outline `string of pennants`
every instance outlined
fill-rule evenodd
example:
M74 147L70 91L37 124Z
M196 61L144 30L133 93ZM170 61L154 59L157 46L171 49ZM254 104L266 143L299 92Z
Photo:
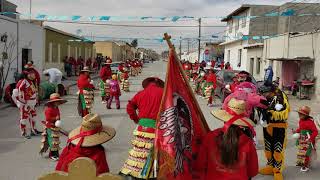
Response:
M88 42L96 40L116 40L131 41L135 39L140 40L149 41L153 41L160 42L160 43L164 42L163 38L133 38L135 37L130 38L126 38L102 36L81 36L84 37L84 42ZM280 36L278 35L258 36L250 36L246 35L234 37L232 36L226 36L225 34L224 38L227 38L235 40L257 40L255 41L268 39L276 37ZM199 38L198 38L192 37L194 38L175 38L171 39L173 42L183 40L199 40ZM218 39L218 36L214 36L214 34L211 38L209 37L201 37L200 39L203 41L210 41ZM76 41L78 40L73 40ZM70 41L72 41L71 39Z
M196 20L199 18L205 18L209 19L211 18L220 19L227 18L227 16L205 16L201 17L187 16L87 16L73 15L71 16L59 15L37 14L35 15L18 13L16 12L1 12L0 14L5 15L19 15L23 17L30 18L35 20L50 21L71 21L75 22L82 21L92 21L97 22L102 21L100 22L111 21L134 21L139 20L143 21L150 20L155 20L160 22L163 21L167 21L176 22L180 20ZM232 16L232 18L238 19L247 18L251 19L261 17L265 17L288 16L320 16L320 13L312 13L296 14L296 13L293 9L289 9L285 11L280 13L278 12L273 12L267 13L261 16Z

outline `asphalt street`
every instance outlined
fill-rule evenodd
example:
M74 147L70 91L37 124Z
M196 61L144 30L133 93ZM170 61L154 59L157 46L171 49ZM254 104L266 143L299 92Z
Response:
M53 171L55 167L56 163L45 157L41 157L39 153L41 142L41 136L33 137L29 140L21 138L18 125L19 117L18 109L11 107L0 111L0 176L0 180L32 180L36 179L41 175ZM120 110L115 109L115 103L112 110L107 110L105 105L101 104L101 100L99 96L99 91L97 90L93 112L100 114L104 124L110 125L116 129L117 133L114 139L104 144L106 151L108 163L112 173L118 173L128 155L128 151L132 135L135 125L128 117L125 110L127 101L133 97L135 93L142 89L141 84L142 80L149 76L157 76L164 79L166 70L166 62L157 62L146 64L142 74L137 77L130 78L131 86L131 92L122 94L120 98L121 106ZM292 180L307 180L319 179L320 175L320 162L316 161L315 165L311 171L307 173L300 173L300 169L295 167L296 153L295 141L291 137L291 132L288 132L288 142L286 152L286 168L284 172L285 179ZM68 131L80 125L82 119L78 116L77 109L77 104L76 87L72 87L70 92L73 94L63 97L69 101L60 107L61 117L63 124L63 128ZM221 106L220 101L216 100L216 105L212 108L207 107L205 101L201 98L197 97L201 108L211 129L214 129L222 126L222 123L211 116L210 111ZM289 120L289 129L294 128L298 125L298 118L296 112L291 112ZM37 110L38 115L36 119L39 127L41 130L40 121L44 119L43 106L39 106ZM258 149L259 163L261 167L266 163L262 149ZM256 128L259 141L262 142L262 127L258 126ZM272 180L272 176L260 176L253 178L256 180ZM66 146L66 137L61 136L61 147ZM98 84L98 79L94 82Z

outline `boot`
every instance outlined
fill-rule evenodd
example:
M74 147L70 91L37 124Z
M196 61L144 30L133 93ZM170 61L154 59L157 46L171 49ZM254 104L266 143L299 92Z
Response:
M275 172L274 175L274 180L283 180L283 176L281 172Z
M259 173L263 175L273 175L274 174L273 169L273 167L268 165L267 166L259 170Z

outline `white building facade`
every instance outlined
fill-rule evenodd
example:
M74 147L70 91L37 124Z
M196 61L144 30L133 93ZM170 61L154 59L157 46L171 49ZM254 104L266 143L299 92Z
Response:
M3 59L3 56L0 57L1 62L4 62L4 74L8 73L7 72L9 62L11 62L6 83L6 84L15 83L14 75L17 73L21 73L25 64L29 61L33 61L36 69L42 72L44 53L44 31L42 27L32 24L0 15L0 36L6 34L8 38L7 39L7 46L9 46L8 50L4 50L5 42L0 42L0 48L1 54L5 51L8 53L8 59Z
M227 28L225 32L225 42L221 43L220 46L224 46L224 61L229 62L234 70L245 70L253 74L254 74L254 66L258 66L262 58L261 40L253 40L249 38L247 39L243 37L249 37L256 36L265 34L262 31L264 25L261 21L261 19L255 18L251 18L264 12L267 12L276 6L262 5L247 5L245 4L231 13L226 18L222 19L222 22L227 22ZM256 73L260 73L258 70Z
M320 65L320 32L315 32L311 33L305 33L294 35L288 35L288 33L279 36L265 40L264 43L263 57L265 66L269 65L273 65L275 76L280 78L280 85L284 88L289 87L291 83L295 80L300 81L306 79L310 80L314 80L315 86L314 84L315 95L319 100L320 96L320 73L319 69Z

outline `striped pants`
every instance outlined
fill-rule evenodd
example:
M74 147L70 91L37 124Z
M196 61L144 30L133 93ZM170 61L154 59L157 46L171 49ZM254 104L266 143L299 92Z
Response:
M276 172L282 172L284 168L284 162L285 158L284 157L284 153L286 146L286 128L268 127L267 128L263 128L264 141L265 145L265 155L267 159L267 165L273 167L275 173Z

